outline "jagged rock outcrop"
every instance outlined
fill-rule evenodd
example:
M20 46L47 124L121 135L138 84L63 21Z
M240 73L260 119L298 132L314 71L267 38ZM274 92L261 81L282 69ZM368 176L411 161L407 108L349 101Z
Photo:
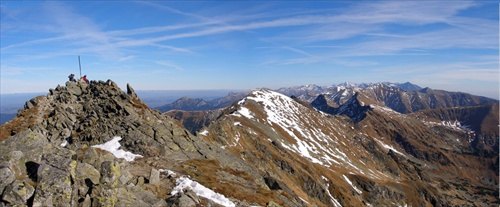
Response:
M336 114L338 110L330 105L325 97L325 95L321 94L317 96L317 98L312 101L310 105L320 111L322 111L329 114Z
M319 95L310 105L314 108L325 113L333 115L344 115L348 117L354 121L354 122L358 122L365 118L367 111L371 109L371 107L365 104L361 99L367 99L363 97L360 97L359 93L356 93L344 103L340 106L336 108L331 106L330 105L324 95Z
M167 202L171 196L170 192L175 185L175 180L157 172L161 169L169 169L182 174L201 173L192 169L192 162L218 161L208 166L211 170L204 172L218 180L217 172L244 172L245 177L253 181L247 185L255 189L265 188L263 178L242 160L233 156L228 152L193 135L174 120L163 115L159 111L151 110L138 97L131 86L127 85L127 92L122 91L113 81L93 81L89 84L67 82L65 86L59 86L54 89L50 89L48 95L36 97L26 102L25 106L12 121L0 126L0 173L2 177L0 184L1 200L2 205L57 206L163 206L172 205ZM132 162L116 157L111 153L91 146L109 141L114 137L120 137L121 149L144 156ZM207 198L200 198L208 202Z

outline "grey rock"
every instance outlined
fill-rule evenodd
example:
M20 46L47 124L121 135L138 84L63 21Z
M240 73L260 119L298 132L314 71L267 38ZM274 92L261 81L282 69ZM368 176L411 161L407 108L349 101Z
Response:
M152 192L148 190L146 190L147 188L136 186L135 188L134 186L130 192L134 194L137 200L140 200L148 204L148 206L152 205L162 199L156 197L156 195Z
M0 177L3 179L0 179L0 192L3 192L5 188L15 180L15 177L14 172L8 167L10 166L8 162L2 162L4 163L0 163L1 167L0 168Z
M35 193L33 205L36 206L62 206L73 205L73 201L71 198L73 194L73 180L75 180L77 162L71 159L75 153L72 151L63 148L60 150L54 151L53 154L44 154L39 168L38 169L37 176L39 180Z
M150 176L149 183L155 185L155 184L159 184L160 180L160 174L159 170L158 170L154 168L152 168L151 171Z
M82 94L82 91L80 87L81 84L80 83L68 81L67 83L66 81L66 87L69 92L74 95L79 96Z
M108 187L116 187L118 184L118 180L121 175L120 167L118 163L113 161L106 161L101 164L101 169L100 173L101 173L100 181L99 183L104 185Z
M266 206L267 207L280 207L282 206L278 204L273 201L269 201Z
M78 206L80 207L90 207L91 205L91 199L89 195L87 194L85 197L84 201Z
M137 199L136 193L133 192L133 191L123 188L118 188L117 191L117 199L116 206L151 206L151 205L145 202L138 198Z
M164 207L168 205L166 201L162 199L160 199L160 200L152 205L154 207Z
M90 164L96 169L101 169L101 164L106 161L112 161L115 159L114 155L109 152L98 149L92 147L88 147L83 156L83 162Z
M12 151L9 155L9 159L12 161L17 161L21 159L24 155L23 152L19 151Z
M35 192L35 188L25 182L18 180L16 180L8 186L7 187L3 193L3 195L2 200L6 201L12 205L24 205L33 194Z
M3 141L0 145L0 152L7 152L4 154L10 153L14 151L22 152L22 154L30 155L27 159L34 162L39 163L43 154L51 151L53 146L49 144L46 136L41 133L33 131L29 129L20 132ZM24 163L20 163L20 167L24 166Z
M170 197L166 200L167 204L167 206L172 207L189 207L198 206L196 205L200 203L200 200L198 196L193 191L189 190L188 191L180 193L178 193Z
M119 188L111 188L108 186L103 185L99 185L94 188L92 192L91 198L93 198L92 205L93 206L97 207L98 206L116 206L118 199L117 197Z
M144 178L145 177L141 177L141 176L137 178L136 186L140 186L144 185L144 181L145 183Z
M133 97L133 98L137 98L137 95L132 87L127 83L127 94Z
M60 135L64 138L69 138L71 136L71 132L68 128L64 128L61 132Z
M98 184L100 179L100 172L91 165L87 163L78 163L77 166L76 170L77 174L77 179L80 180L90 179L94 184Z
M133 179L133 175L128 171L122 171L122 175L120 176L119 180L122 185L126 185L128 183Z
M12 151L12 152L7 155L8 156L2 157L2 158L0 162L0 179L0 189L0 193L4 191L4 189L16 179L16 173L21 174L25 169L23 165L19 166L19 162L22 158L23 157L23 153L19 151Z

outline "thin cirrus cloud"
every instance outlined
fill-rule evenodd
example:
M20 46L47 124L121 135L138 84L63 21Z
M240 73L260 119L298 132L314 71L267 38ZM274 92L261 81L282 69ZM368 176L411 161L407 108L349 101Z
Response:
M170 69L174 69L180 71L184 70L183 68L177 65L170 61L166 60L162 61L156 61L155 63L159 65L163 66Z
M274 75L292 68L297 77L305 77L307 73L323 67L324 77L336 77L334 72L340 70L349 78L349 72L361 68L366 72L363 76L384 77L385 72L395 80L408 81L409 76L418 77L433 76L425 80L445 79L450 83L461 80L480 81L494 81L491 73L499 59L487 60L493 64L473 65L481 61L478 57L498 55L498 18L492 18L492 14L481 14L489 2L473 1L425 1L329 2L322 1L305 4L301 2L217 2L213 3L193 2L182 4L174 2L95 2L91 4L81 4L77 2L48 2L29 3L27 8L15 9L8 3L2 3L2 43L0 49L2 53L2 71L5 66L20 68L37 68L27 63L54 62L68 56L82 55L96 67L94 71L113 71L121 67L141 66L140 70L130 69L130 74L141 73L145 78L149 74L174 73L180 78L182 74L197 76L190 71L202 71L208 67L215 70L214 74L231 74L250 70L256 73L265 73L272 67ZM117 6L131 13L113 15L102 12ZM418 67L429 67L441 70L423 75L419 72ZM449 71L458 68L464 74L468 74L468 80ZM272 82L256 82L255 87L273 87ZM310 80L291 80L291 84L311 83L322 84ZM212 84L207 80L221 78L207 73L206 81L198 84ZM412 69L411 72L393 72L401 66ZM490 9L486 11L498 14L498 10ZM20 73L29 73L33 70L20 70ZM110 69L97 68L108 65Z
M408 24L412 25L415 24L429 24L439 22L447 22L449 17L453 17L457 12L471 7L475 5L475 3L471 1L462 1L451 4L447 1L424 2L418 1L386 1L382 2L375 2L363 4L359 4L339 16L342 21L351 22L360 22L368 24L393 23Z
M362 5L345 11L346 14L332 15L312 15L281 18L263 21L235 24L229 24L230 20L224 21L218 21L198 15L180 11L164 6L157 6L172 12L192 17L201 21L200 23L140 28L128 30L100 32L94 24L86 18L67 11L58 4L48 4L47 9L53 11L59 15L54 18L65 35L54 38L41 39L2 48L3 51L13 47L19 47L57 41L76 39L82 40L77 44L86 45L90 50L99 51L104 55L119 53L120 48L127 47L156 46L161 42L178 39L192 38L241 31L245 31L281 27L288 27L306 25L318 25L317 28L313 28L306 31L290 33L284 32L281 39L297 40L304 42L315 42L347 38L381 29L377 24L386 23L395 23L414 22L419 23L456 22L448 18L459 10L472 5L466 2L460 5L443 7L443 4L417 4L413 2L414 6L410 7L402 3L394 2L386 2L382 7L380 2L376 4ZM364 46L382 48L386 51L390 50L395 51L403 47L424 48L435 46L437 42L444 47L457 46L455 40L460 40L462 45L476 46L487 38L466 38L479 34L486 34L495 28L486 28L486 32L471 30L457 33L453 31L427 35L423 34L406 36L409 41L403 41L399 39L392 41L382 41L378 43L368 42L360 46ZM172 34L142 39L126 38L122 36L131 36L139 34L152 34L170 31L175 31L181 29L188 29L192 31L179 32ZM177 52L189 52L188 49L170 46L163 46ZM363 25L349 26L348 22L363 22ZM449 40L453 40L452 44L445 45L442 40ZM417 42L424 45L410 45L417 40L424 40ZM448 38L434 39L439 36ZM398 47L386 46L388 45L399 45ZM475 22L467 18L468 22ZM355 14L346 15L351 12Z

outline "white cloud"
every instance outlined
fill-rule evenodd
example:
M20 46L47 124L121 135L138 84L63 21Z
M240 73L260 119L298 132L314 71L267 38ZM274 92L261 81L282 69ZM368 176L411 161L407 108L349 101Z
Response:
M135 58L137 57L130 55L129 56L123 57L119 59L119 62L121 62L134 59Z
M448 1L430 1L426 2L416 1L383 1L381 2L374 2L358 4L350 9L346 10L345 14L338 16L341 21L362 23L369 24L394 23L415 25L416 24L428 24L440 22L446 22L448 18L455 15L460 11L471 7L475 5L475 3L471 1L456 1L452 3Z
M69 2L49 2L39 3L45 6L28 8L23 11L1 6L2 16L2 75L25 73L37 68L24 63L33 62L41 63L44 58L53 63L70 56L90 56L100 63L100 74L105 74L118 69L132 71L113 75L125 78L139 70L145 70L144 75L184 70L181 64L185 54L213 64L212 68L240 68L245 65L254 68L288 67L294 65L297 69L306 64L323 68L342 66L346 68L365 67L367 72L376 67L386 69L358 76L399 77L417 77L433 81L444 80L450 82L461 80L486 81L491 82L499 75L491 74L498 66L498 53L493 57L483 60L476 59L460 60L464 57L495 53L498 49L498 19L489 18L476 14L464 16L463 10L481 6L482 2L454 1L385 1L354 3L343 3L341 7L313 7L306 9L287 3L275 2L234 10L234 3L224 3L197 8L168 6L162 2L132 2L133 6L140 7L147 6L148 14L159 11L174 18L167 21L150 21L143 25L130 24L115 30L105 30L112 27L113 20L93 19L93 15L88 15L80 8ZM241 54L246 56L239 61L222 66L213 60ZM401 63L399 58L393 59L392 55L410 60L406 63ZM21 38L12 38L7 35L25 34ZM18 67L19 71L9 68L4 68L5 65ZM399 71L395 73L391 70L396 63ZM37 21L27 18L28 14L37 17ZM450 57L455 57L462 62L458 62ZM434 79L426 78L430 73ZM449 59L441 61L442 56ZM462 75L451 72L459 71ZM320 2L326 5L330 2Z
M155 61L156 64L167 67L168 68L172 68L179 71L185 70L183 68L177 65L170 61L164 60L166 61Z

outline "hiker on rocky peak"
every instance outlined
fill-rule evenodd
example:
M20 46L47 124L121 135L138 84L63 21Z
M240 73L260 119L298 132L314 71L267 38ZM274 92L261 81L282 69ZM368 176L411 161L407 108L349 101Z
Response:
M74 78L74 74L70 74L69 77L68 75L69 81L73 82L77 82L76 81Z
M82 78L82 81L88 84L89 82L89 81L86 77L86 76L85 74Z

